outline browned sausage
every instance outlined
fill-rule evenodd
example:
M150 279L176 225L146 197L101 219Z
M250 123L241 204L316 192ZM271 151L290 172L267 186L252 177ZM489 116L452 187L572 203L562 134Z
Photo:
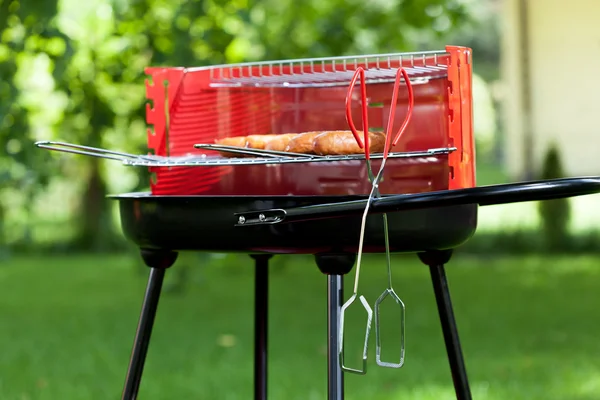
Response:
M235 137L229 137L221 139L216 140L215 143L219 145L231 146L244 148L247 140L246 136L237 136ZM244 157L244 155L240 153L219 152L221 156L226 157Z
M263 150L268 142L276 138L276 135L250 135L246 137L246 146L247 148Z
M315 153L319 155L339 155L360 154L364 154L364 150L359 147L351 131L328 131L316 136L313 143ZM385 147L385 135L380 132L369 132L369 148L371 153L382 153Z
M228 137L216 140L215 141L216 144L230 146L241 147L245 147L246 143L246 136L238 136L234 137Z
M306 154L314 154L313 143L315 137L323 133L323 131L315 131L311 132L307 132L300 134L296 137L290 140L285 150L286 152L290 152Z
M298 134L295 133L291 134L281 134L277 135L265 145L265 150L281 151L282 153L287 148L289 141L298 136Z

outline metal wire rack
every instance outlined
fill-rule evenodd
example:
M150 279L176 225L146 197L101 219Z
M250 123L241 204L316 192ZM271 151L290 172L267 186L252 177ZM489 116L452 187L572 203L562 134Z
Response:
M298 59L269 62L245 63L192 68L185 69L185 73L200 71L209 71L210 77L210 86L215 87L310 87L345 86L359 66L364 68L367 83L385 83L394 81L395 75L399 66L404 68L413 84L425 83L431 79L446 77L449 59L449 54L445 51L432 51L413 53L396 53L372 55Z
M207 144L199 144L194 146L201 149L244 154L253 157L243 158L232 158L202 154L198 155L174 156L170 157L149 155L137 155L98 148L54 141L41 141L34 143L37 147L56 151L102 158L119 161L128 166L161 167L189 167L247 165L256 165L319 162L333 162L365 160L364 154L358 154L334 156L325 156L289 153L274 151L249 149L230 146ZM420 159L450 154L457 148L438 148L421 151L389 153L388 158ZM380 159L384 157L382 153L370 154L370 159Z

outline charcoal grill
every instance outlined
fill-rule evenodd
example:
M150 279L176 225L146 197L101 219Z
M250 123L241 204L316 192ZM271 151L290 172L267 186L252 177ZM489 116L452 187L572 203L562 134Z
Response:
M600 191L600 178L594 177L476 187L471 106L471 51L465 47L448 46L444 51L281 61L196 68L148 68L147 96L151 103L147 109L149 155L136 155L57 142L38 142L39 147L120 161L127 166L147 167L152 175L150 192L132 193L111 196L119 205L123 233L139 247L150 274L135 338L122 399L136 400L165 272L176 260L178 250L249 253L255 262L255 399L267 399L268 263L273 254L314 254L318 268L327 276L328 376L328 400L344 399L343 366L341 362L343 305L343 276L351 271L360 253L417 253L421 261L429 266L457 398L471 399L470 391L444 269L454 249L468 240L476 231L478 206L592 194ZM346 129L361 117L364 134L372 127L383 127L386 121L403 121L387 125L386 133L400 129L396 146L389 152L385 171L373 179L371 168L381 165L387 152L368 154L369 145L365 144L363 153L339 155L302 154L218 145L214 139L264 133L273 134ZM388 213L389 245L387 249L381 214ZM216 155L216 150L245 155L237 158ZM362 227L360 215L369 204L370 210ZM383 177L378 186L382 195L373 197L374 185ZM361 80L360 91L353 88L358 76ZM364 229L364 243L358 245L360 231ZM405 92L398 89L401 81L410 89Z

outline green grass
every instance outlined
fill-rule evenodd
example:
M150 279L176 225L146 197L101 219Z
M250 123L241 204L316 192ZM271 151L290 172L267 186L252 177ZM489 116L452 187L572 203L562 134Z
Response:
M479 400L506 399L600 399L600 321L597 305L600 300L600 257L476 259L458 255L448 267L448 275L474 397ZM77 399L116 399L120 394L145 283L127 256L76 256L61 258L33 256L13 258L0 266L0 400ZM184 293L166 293L161 300L140 395L141 399L249 399L252 392L252 328L253 270L244 256L237 265L227 262L191 270ZM326 377L326 313L325 280L307 257L290 257L286 267L274 269L271 276L270 343L270 372L269 391L273 399L325 399ZM374 364L374 336L371 341L369 370L366 376L346 375L347 399L453 399L453 390L427 269L412 256L395 257L395 288L407 305L407 360L402 370L381 369ZM368 257L363 272L360 288L372 305L386 284L383 257ZM355 365L363 321L350 314L348 359ZM385 314L384 357L391 361L393 322ZM348 298L353 276L346 280Z

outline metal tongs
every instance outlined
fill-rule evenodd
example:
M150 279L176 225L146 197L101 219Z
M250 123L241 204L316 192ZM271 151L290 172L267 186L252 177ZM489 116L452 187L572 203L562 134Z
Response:
M368 177L372 187L362 219L360 234L358 255L353 294L342 307L340 317L340 347L339 354L340 364L343 371L360 374L366 374L368 342L370 333L373 311L362 294L359 298L368 316L363 352L362 370L349 368L344 365L344 316L346 309L357 299L365 228L369 207L374 197L381 198L381 194L379 190L379 184L382 178L389 151L391 147L396 145L406 128L411 118L414 104L413 90L407 73L402 67L398 69L392 95L392 99L386 132L386 139L382 163L376 177L373 172L370 157L370 151L365 71L361 66L356 71L351 81L346 98L346 117L351 130L360 148L364 148ZM392 287L391 264L387 214L383 213L383 219L388 281L388 286L375 302L376 356L376 361L378 365L383 367L398 368L402 367L404 363L405 345L405 308L404 304ZM379 308L384 299L389 296L401 307L401 344L400 359L398 363L385 362L381 360L381 342ZM404 78L408 91L408 110L404 121L395 137L391 140L398 94L401 78ZM351 114L351 104L352 92L359 76L361 80L361 94L364 143L354 125Z

